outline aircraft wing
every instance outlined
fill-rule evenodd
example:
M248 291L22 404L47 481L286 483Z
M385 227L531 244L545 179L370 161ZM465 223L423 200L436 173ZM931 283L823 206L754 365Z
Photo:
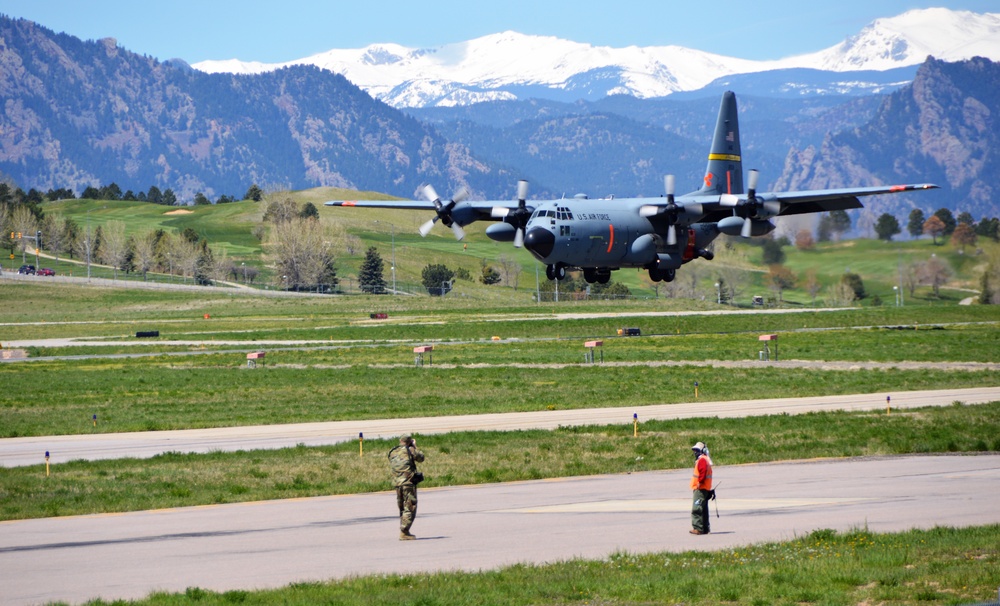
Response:
M344 207L360 207L383 208L399 209L418 210L435 210L434 204L429 201L401 200L361 200L355 201L345 200L343 201L329 201L325 202L325 206Z
M863 208L859 198L874 195L899 193L939 188L933 184L909 184L902 185L781 192L766 192L756 194L756 201L780 211L769 213L773 216L783 216ZM726 196L696 196L681 198L682 205L688 202L700 203L704 212L702 221L717 221L732 215L734 206L741 206L747 203L748 194L741 194L737 196L730 196L729 205L724 202Z
M516 202L506 201L465 201L467 194L464 189L449 200L441 200L430 186L425 186L423 192L429 201L405 200L339 201L327 201L325 206L382 208L412 210L427 210L434 211L434 215L420 227L419 232L422 236L426 236L438 221L452 229L457 240L462 240L465 234L462 227L477 221L499 221L505 224L487 229L487 233L491 238L503 241L512 241L518 248L523 242L525 225L533 210L526 206L523 196Z
M503 218L493 216L493 209L505 208L513 212L517 207L517 201L504 200L506 201L460 201L454 204L450 211L450 217L463 226L478 220L499 221ZM438 211L438 207L432 201L410 200L345 200L343 201L331 201L325 202L325 206L340 207L379 208L411 210ZM440 200L443 204L448 205L448 200Z

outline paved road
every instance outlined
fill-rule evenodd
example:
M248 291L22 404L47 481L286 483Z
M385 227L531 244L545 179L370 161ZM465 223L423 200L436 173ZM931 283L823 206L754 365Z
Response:
M885 410L888 395L894 409L949 405L958 400L969 404L1000 401L1000 387L977 388L776 399L653 405L630 408L603 408L439 417L333 422L131 433L10 438L0 440L0 466L9 467L44 463L44 453L49 450L53 464L79 459L110 459L126 457L148 458L164 452L209 452L291 447L300 443L312 446L357 440L362 431L367 439L395 437L405 432L429 434L476 430L554 429L560 426L631 424L633 413L641 420L704 417L733 417L835 410Z
M550 562L574 557L601 558L617 550L645 552L719 549L759 542L790 539L824 527L843 531L863 527L879 532L948 525L964 526L1000 523L1000 509L983 496L1000 494L1000 455L924 456L796 462L728 467L716 460L721 518L712 518L712 535L690 536L689 470L421 490L419 515L413 529L421 540L400 544L393 493L380 493L0 523L0 574L4 603L11 606L61 600L77 603L98 596L106 600L143 597L153 590L181 591L194 586L218 591L285 586L290 583L373 573L489 569L518 562ZM433 474L433 460L423 466Z

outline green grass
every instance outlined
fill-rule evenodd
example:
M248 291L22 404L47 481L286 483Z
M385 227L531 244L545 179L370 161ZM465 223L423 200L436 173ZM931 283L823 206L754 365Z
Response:
M0 304L10 311L13 322L0 326L0 344L11 339L88 336L142 343L136 346L29 348L31 357L135 352L195 354L134 359L50 360L0 364L0 437L93 432L90 420L97 413L101 432L538 410L592 406L624 406L691 401L693 381L699 381L702 400L729 400L999 384L1000 374L986 370L893 369L850 371L788 369L756 363L760 333L779 333L779 359L882 362L931 361L994 363L1000 362L1000 317L995 306L870 308L830 312L616 317L623 307L597 303L517 307L497 312L458 298L433 309L424 299L388 300L389 321L371 321L367 316L377 298L322 298L267 299L184 292L153 293L133 290L61 287L14 283L0 289ZM707 360L744 361L749 368L700 366L650 367L646 363ZM604 364L584 365L584 339L604 337ZM434 342L433 364L414 369L412 345ZM252 371L245 368L245 351L267 350L266 366ZM621 326L641 326L643 338L614 337ZM302 346L270 346L261 340L312 340ZM600 313L594 317L554 319L554 312ZM134 339L138 330L160 330L160 339ZM660 309L647 301L626 308L637 313ZM167 345L168 340L191 340L195 345ZM510 340L493 343L492 335Z
M402 367L342 366L332 360L327 364L277 366L280 356L265 368L246 370L244 356L230 354L183 358L20 363L0 365L4 390L0 397L0 425L3 437L92 433L91 416L98 414L100 433L361 419L434 416L691 402L693 381L699 381L701 400L734 400L931 389L998 385L1000 378L996 372L933 370L890 370L824 371L756 366L748 368L716 368L687 366L658 370L642 366L578 365L556 368L465 367L457 370L440 366L412 367L412 353Z
M479 222L466 227L468 235L463 242L456 242L448 229L437 228L426 239L417 235L418 226L428 218L428 212L326 207L321 204L330 199L386 199L384 194L327 188L318 188L288 194L302 204L309 201L318 207L322 220L360 238L362 246L352 253L338 251L338 276L346 281L355 280L367 246L376 246L387 263L393 248L395 252L397 282L418 285L422 268L429 263L443 263L452 268L467 268L474 277L480 275L480 262L507 255L523 266L519 278L521 289L517 294L509 289L460 282L465 295L487 300L498 297L528 302L535 286L535 261L526 251L487 239L484 232L489 223ZM799 306L813 304L804 288L806 271L815 270L824 288L836 283L846 270L860 274L870 295L878 295L886 305L894 301L893 285L898 284L897 267L927 260L933 254L947 260L957 273L937 300L926 286L919 287L914 298L906 294L909 305L921 305L954 302L973 294L959 289L977 288L983 260L972 247L964 254L950 245L935 246L930 240L895 242L861 239L820 244L809 252L785 246L788 267L800 278L798 287L783 294L788 305ZM129 235L160 228L178 233L191 227L217 250L223 250L238 263L244 262L263 271L260 284L266 283L270 272L263 261L261 244L252 234L253 226L261 220L263 204L247 201L221 205L182 208L192 213L169 214L179 208L124 201L69 200L44 203L45 212L61 213L82 225L95 227L112 220L124 221ZM753 294L768 295L760 249L737 238L720 237L717 245L732 245L750 273L749 283L738 302L745 307ZM677 272L680 280L694 279L701 295L711 299L719 272L711 262L696 261ZM628 269L615 272L614 279L627 285L636 296L649 297L655 296L644 271ZM59 272L81 275L82 268L67 264L54 267ZM1000 245L984 240L977 247L988 252ZM92 271L110 277L110 272L92 267ZM871 296L862 304L871 305Z
M1000 451L1000 438L994 430L1000 425L1000 401L985 405L934 407L890 414L841 412L753 417L741 419L694 419L642 422L637 439L627 414L621 425L506 432L459 432L419 437L420 446L428 458L421 467L428 477L424 487L448 486L572 476L687 468L690 464L689 444L701 440L711 445L716 464L725 465L820 457L843 457L938 452L971 452ZM51 476L45 477L44 465L0 469L0 520L139 510L386 490L390 487L384 454L392 445L388 441L368 440L361 458L357 442L331 446L201 454L168 453L149 459L122 459L107 461L75 461L51 466Z

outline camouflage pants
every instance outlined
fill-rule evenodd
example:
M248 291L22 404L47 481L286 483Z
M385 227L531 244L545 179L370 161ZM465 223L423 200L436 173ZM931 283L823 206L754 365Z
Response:
M693 490L692 519L691 517L693 529L706 533L710 532L709 501L708 502L709 491L703 490Z
M400 530L403 532L408 532L414 521L417 511L417 488L413 485L396 486L397 502L400 514Z

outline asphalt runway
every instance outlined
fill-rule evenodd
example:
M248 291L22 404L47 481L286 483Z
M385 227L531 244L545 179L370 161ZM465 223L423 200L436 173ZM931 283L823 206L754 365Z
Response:
M719 519L712 509L712 535L690 536L689 469L421 490L418 517L412 530L420 540L400 543L394 493L390 492L115 514L0 522L0 574L4 605L24 605L59 600L74 603L99 597L105 600L140 598L155 590L180 591L192 586L217 591L278 587L292 583L378 573L490 569L520 562L544 563L577 557L602 558L618 550L634 553L720 549L760 542L785 540L827 528L843 531L859 528L887 532L944 525L955 527L1000 523L995 497L1000 493L1000 454L842 459L732 466L716 459ZM432 459L421 467L433 474Z
M643 406L631 408L597 408L440 417L432 417L216 428L212 429L33 437L0 439L0 466L8 467L44 464L44 455L48 450L52 465L77 459L148 458L164 452L209 452L291 447L301 444L316 446L357 440L360 432L366 439L395 437L404 433L437 434L455 431L541 429L552 429L564 426L623 424L631 426L634 413L641 421L715 416L723 418L776 414L798 414L817 411L848 410L886 410L886 398L890 396L892 409L949 405L956 401L972 404L1000 401L1000 387L842 395L760 400L711 401Z

